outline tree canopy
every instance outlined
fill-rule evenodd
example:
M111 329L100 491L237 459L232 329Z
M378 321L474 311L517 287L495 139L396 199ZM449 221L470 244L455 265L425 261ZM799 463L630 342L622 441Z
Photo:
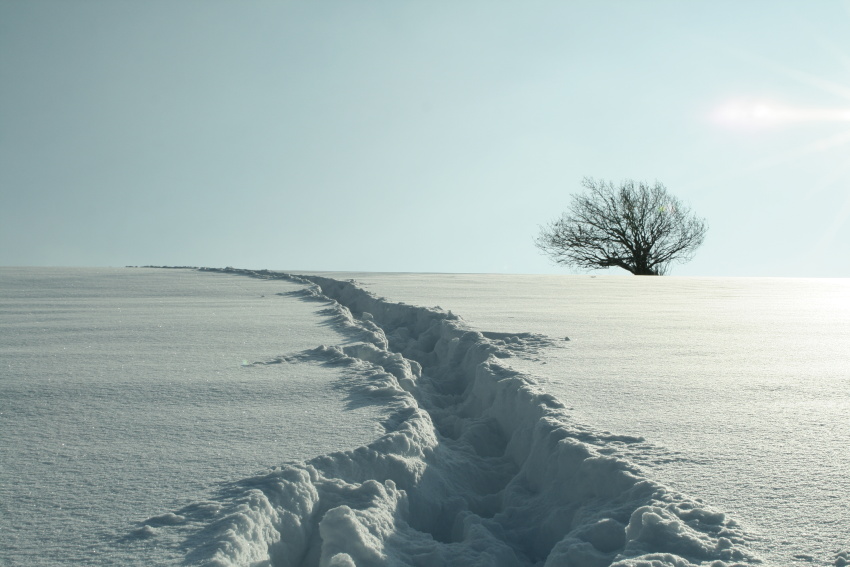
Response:
M581 182L587 193L573 195L569 208L557 219L542 227L534 243L556 263L584 269L619 267L637 275L661 275L667 273L671 262L683 262L691 259L695 251L703 242L707 228L705 220L696 216L677 198L669 194L663 184L657 182L653 185L627 180L619 184L586 178Z

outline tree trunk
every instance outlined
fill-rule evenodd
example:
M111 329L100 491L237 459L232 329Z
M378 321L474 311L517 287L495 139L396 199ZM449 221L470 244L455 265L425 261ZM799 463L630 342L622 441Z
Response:
M632 271L633 275L648 275L655 276L659 275L658 272L650 268L645 265L636 265Z

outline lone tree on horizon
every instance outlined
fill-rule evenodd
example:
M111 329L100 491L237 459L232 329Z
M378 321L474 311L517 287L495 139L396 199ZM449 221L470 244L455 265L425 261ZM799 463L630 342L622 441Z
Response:
M586 178L581 183L588 193L572 195L571 206L561 217L542 227L540 233L535 239L535 245L558 264L585 269L620 267L636 275L664 275L672 261L683 262L691 259L696 249L702 244L707 228L705 220L697 217L677 198L669 194L663 184L657 182L653 185L627 180L619 184Z

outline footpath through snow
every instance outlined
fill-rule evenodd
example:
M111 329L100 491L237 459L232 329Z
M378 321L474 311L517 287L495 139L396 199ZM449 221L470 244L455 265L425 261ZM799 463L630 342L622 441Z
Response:
M202 269L305 283L305 298L325 302L337 325L360 340L346 347L317 347L308 356L371 374L368 395L384 398L395 410L383 436L367 446L322 456L303 463L286 465L229 486L214 501L197 503L175 513L149 519L138 531L138 537L153 537L160 528L183 531L189 565L265 565L279 567L460 566L687 567L691 565L723 566L758 563L747 550L746 537L736 523L700 501L688 499L643 476L633 464L610 455L617 446L643 440L600 433L573 423L561 402L537 389L532 381L504 364L514 353L536 348L546 338L533 335L484 334L471 330L452 312L387 302L349 283L327 278L230 269Z

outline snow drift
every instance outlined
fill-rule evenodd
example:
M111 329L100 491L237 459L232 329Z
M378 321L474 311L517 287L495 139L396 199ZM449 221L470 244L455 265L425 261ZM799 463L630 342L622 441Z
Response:
M346 282L321 277L227 269L217 270L265 278L284 278L306 284L305 298L325 302L337 325L358 340L345 347L319 347L304 355L369 374L368 395L382 398L395 412L384 424L387 433L369 445L281 467L226 487L215 499L146 521L137 532L137 537L155 537L162 530L181 530L189 565L264 565L281 567L410 565L415 566L465 566L682 567L704 564L714 567L758 562L748 553L745 536L736 523L699 501L686 498L645 477L634 465L614 455L618 446L643 440L597 432L572 422L562 402L536 388L534 382L503 363L512 357L539 348L546 338L533 335L484 334L471 330L451 312L388 302Z

